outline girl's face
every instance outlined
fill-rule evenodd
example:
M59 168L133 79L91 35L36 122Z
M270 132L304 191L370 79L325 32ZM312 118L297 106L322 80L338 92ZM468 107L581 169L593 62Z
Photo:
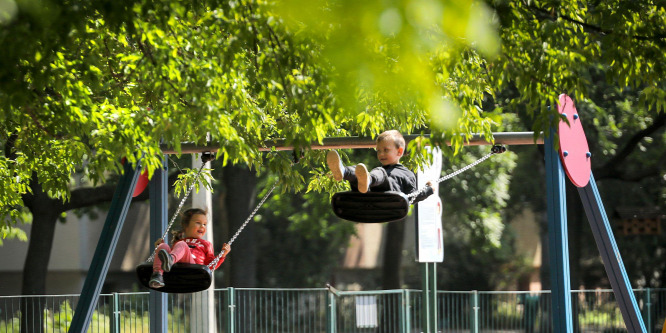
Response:
M377 157L383 166L395 164L399 163L399 161L403 154L404 149L396 147L396 144L391 140L385 140L378 142L376 147L377 153Z
M206 232L207 228L207 219L206 215L200 214L194 214L191 218L187 227L184 228L184 236L187 238L202 238Z

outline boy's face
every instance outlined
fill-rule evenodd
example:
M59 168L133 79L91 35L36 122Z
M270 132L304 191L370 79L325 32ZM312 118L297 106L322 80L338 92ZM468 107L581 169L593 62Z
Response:
M377 152L377 156L381 164L385 166L394 164L398 163L404 152L404 148L398 148L395 143L391 140L385 140L378 142L376 148Z
M187 227L184 228L184 236L188 238L202 238L206 232L207 228L207 216L200 214L194 214L191 218Z

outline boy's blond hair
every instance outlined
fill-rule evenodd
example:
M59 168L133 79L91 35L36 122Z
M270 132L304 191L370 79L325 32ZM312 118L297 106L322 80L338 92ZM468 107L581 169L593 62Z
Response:
M377 143L384 141L389 141L387 140L393 141L396 146L396 148L402 148L404 149L406 145L405 140L401 133L399 131L395 130L389 130L382 133L377 137L376 142Z

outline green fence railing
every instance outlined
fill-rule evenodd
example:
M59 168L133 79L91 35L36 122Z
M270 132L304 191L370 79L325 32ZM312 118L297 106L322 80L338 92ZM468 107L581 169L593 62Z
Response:
M215 325L218 333L276 332L355 333L377 332L398 333L421 332L421 292L417 290L339 291L332 288L291 289L227 288L215 290ZM481 291L459 292L439 291L437 306L438 332L552 332L550 292L515 292ZM79 295L50 295L46 296L0 296L0 333L24 332L67 332ZM147 292L101 294L88 331L93 333L150 332L149 313L149 296ZM572 291L575 332L624 332L623 320L611 290ZM203 332L201 299L194 294L169 294L168 299L168 332ZM649 333L661 332L666 316L666 289L638 289L634 291Z

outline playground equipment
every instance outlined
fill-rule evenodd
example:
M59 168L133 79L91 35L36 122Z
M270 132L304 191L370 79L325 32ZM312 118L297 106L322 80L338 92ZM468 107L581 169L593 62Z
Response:
M628 332L647 332L628 278L597 188L591 169L591 157L581 120L570 96L562 94L559 98L558 111L562 117L558 127L559 151L553 149L553 135L545 141L546 154L549 236L551 259L551 280L553 299L553 323L555 332L573 332L570 279L569 274L566 211L566 196L564 184L564 168L569 179L577 188L589 222L609 280L625 323Z
M407 195L396 191L362 193L353 191L339 192L333 195L331 202L334 214L340 218L354 222L361 223L378 223L399 221L404 219L409 212L410 205L414 203L414 199L423 190L423 188ZM501 145L494 145L491 152L472 163L450 174L433 181L433 186L452 178L470 169L489 158L493 155L505 152L506 148Z
M212 262L206 265L183 263L175 263L172 267L170 271L163 274L165 285L161 288L152 288L149 283L153 269L152 261L153 262L156 249L154 249L146 262L137 266L136 271L139 281L145 287L157 291L167 293L191 293L206 290L211 286L213 279L212 271L224 254L224 250L221 251ZM268 198L276 187L277 182L263 198L230 240L227 244L231 245L250 221L259 209ZM170 230L185 202L196 185L194 182L189 188L180 203L170 222L162 235L161 239L165 240ZM205 164L214 159L214 155L210 153L203 153L201 157L202 164L197 173L197 178L201 173Z
M560 95L558 111L568 122L561 121L559 127L559 151L555 150L554 134L543 141L532 132L510 133L494 133L495 143L509 145L544 144L546 166L548 225L552 294L553 332L573 332L567 236L565 182L564 164L570 180L577 186L611 285L626 325L628 332L647 332L629 282L610 226L601 202L590 166L591 155L587 149L587 143L581 123L573 102L567 95ZM120 232L141 167L126 164L123 175L120 179L89 271L71 324L69 332L84 332L91 318L101 290ZM156 229L165 221L166 181L166 171L155 172L150 182L151 197L162 198L151 203L151 229ZM324 140L322 144L313 144L310 149L374 148L374 141L369 138L332 138ZM166 299L163 293L151 293L151 330L166 331ZM182 154L217 150L214 145L199 146L183 143ZM294 149L279 141L265 142L262 151ZM467 145L485 145L492 144L479 135L475 135ZM422 330L429 333L437 330L437 321ZM163 149L163 154L172 154L177 152L165 145ZM437 313L434 308L429 311L429 316ZM416 136L405 136L407 142Z
M408 197L404 194L400 192L391 191L383 192L372 192L364 193L348 191L334 194L331 200L332 208L335 215L339 218L358 223L378 223L399 221L404 219L409 212L410 204Z

